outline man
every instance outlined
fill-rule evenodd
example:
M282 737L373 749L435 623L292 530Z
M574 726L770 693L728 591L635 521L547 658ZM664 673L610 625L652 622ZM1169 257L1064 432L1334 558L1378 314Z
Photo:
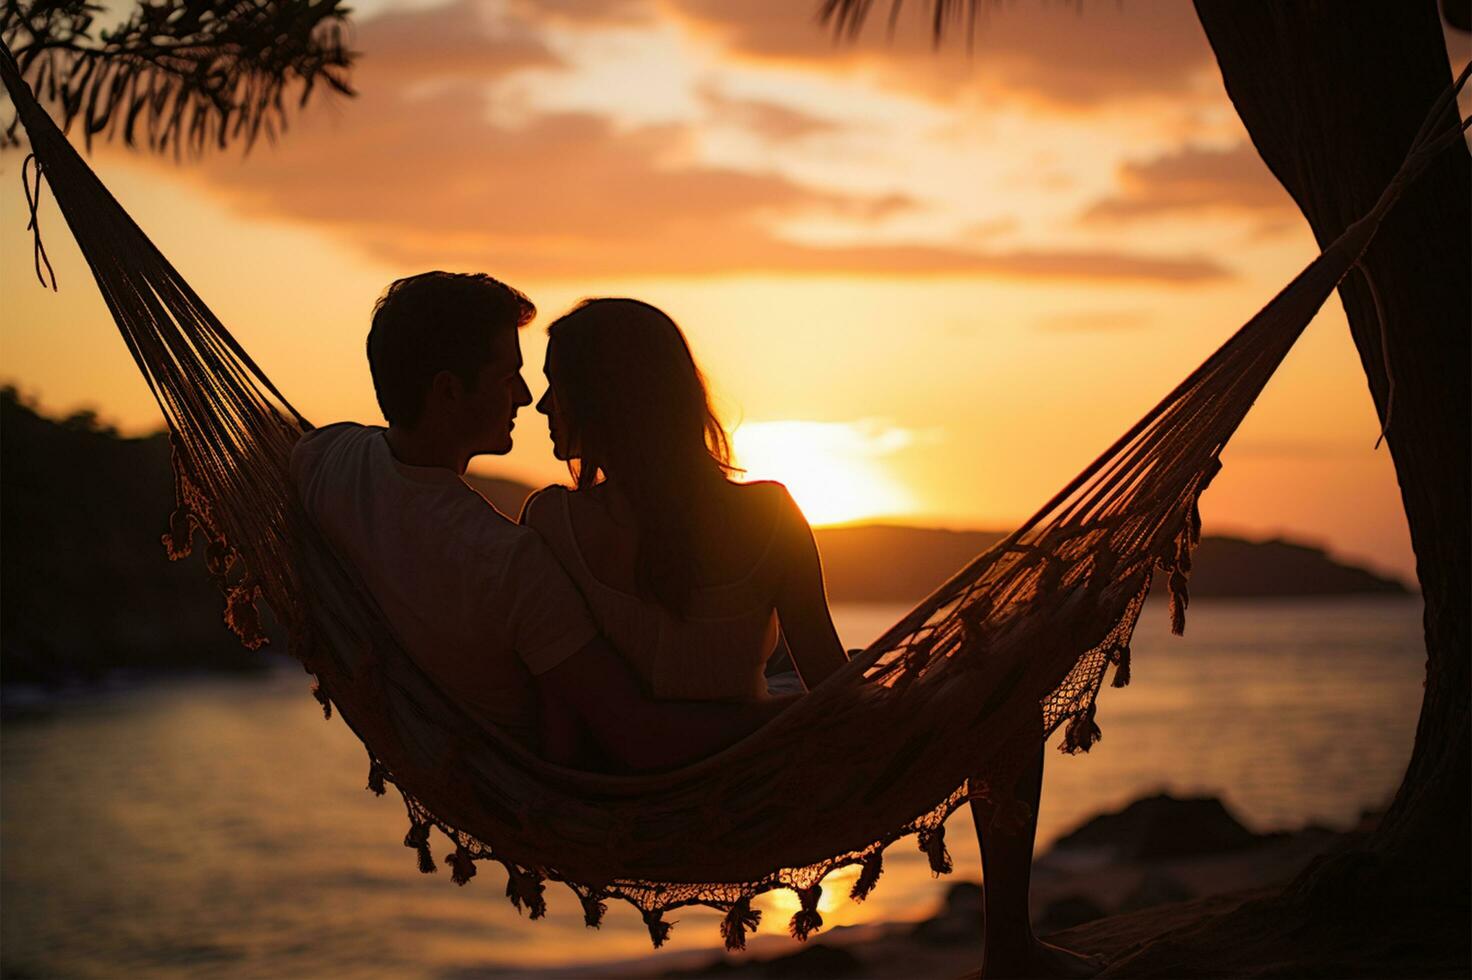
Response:
M431 272L394 282L376 304L366 350L386 429L341 422L304 435L291 458L292 477L304 506L338 554L355 568L409 655L426 674L473 714L533 745L541 722L543 751L558 762L575 762L572 726L580 726L612 766L634 770L667 768L697 760L731 743L780 710L782 702L742 705L701 705L647 700L630 670L598 634L581 597L538 535L500 514L462 479L471 457L509 452L516 411L533 400L521 373L519 331L536 312L526 296L486 275Z

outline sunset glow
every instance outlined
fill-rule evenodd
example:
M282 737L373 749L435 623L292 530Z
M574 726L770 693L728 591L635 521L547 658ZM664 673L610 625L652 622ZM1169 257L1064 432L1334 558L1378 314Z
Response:
M808 520L814 524L832 524L905 514L914 509L913 497L885 468L881 458L909 445L913 438L907 431L869 423L830 423L792 420L745 423L733 435L736 464L744 469L743 480L775 480L785 484Z

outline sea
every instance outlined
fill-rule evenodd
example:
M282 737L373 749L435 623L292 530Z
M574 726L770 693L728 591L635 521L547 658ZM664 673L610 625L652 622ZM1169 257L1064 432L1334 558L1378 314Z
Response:
M586 929L572 893L551 884L547 918L532 922L504 899L504 876L487 866L465 887L454 886L445 870L422 876L402 841L406 823L398 798L365 792L366 753L340 720L325 721L300 669L285 664L259 675L158 680L59 698L8 715L0 731L0 973L5 977L398 977L461 980L624 960L648 954L647 932L635 911L615 904L599 931ZM1345 830L1388 802L1408 762L1422 693L1424 664L1419 597L1193 601L1185 637L1170 636L1164 607L1148 606L1135 639L1131 686L1103 691L1098 716L1104 737L1087 756L1049 753L1039 822L1039 850L1090 816L1155 792L1217 795L1246 826L1261 831L1319 825ZM963 809L947 827L957 871L937 880L911 842L892 847L881 883L867 902L855 906L830 888L821 907L827 927L925 918L953 881L980 877L970 816ZM840 605L833 612L846 646L864 646L906 610L900 606ZM692 951L720 946L714 913L680 912L667 949ZM761 932L780 933L794 905L785 893L760 900L769 913Z

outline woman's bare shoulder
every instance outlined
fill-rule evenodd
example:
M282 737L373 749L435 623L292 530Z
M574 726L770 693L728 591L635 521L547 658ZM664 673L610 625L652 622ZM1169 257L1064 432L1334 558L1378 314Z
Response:
M758 480L744 483L731 483L730 485L743 500L747 506L775 508L789 506L791 499L789 491L783 483L772 480Z
M558 509L564 505L564 496L570 492L568 488L559 484L552 484L535 491L528 496L523 504L518 523L532 527L543 525L556 514Z
M806 526L806 521L786 486L778 481L755 481L742 484L734 484L742 507L759 523L782 529L788 528L799 521Z

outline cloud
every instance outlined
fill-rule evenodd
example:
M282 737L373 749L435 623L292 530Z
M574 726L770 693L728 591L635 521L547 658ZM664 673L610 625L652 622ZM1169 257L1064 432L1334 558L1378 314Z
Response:
M1174 0L1144 0L1123 4L1016 3L999 8L983 2L969 50L965 20L955 21L939 51L932 44L926 3L903 8L892 37L887 32L887 5L877 5L857 38L835 38L832 29L816 22L817 4L783 0L663 0L665 8L736 55L833 72L878 72L891 84L946 100L967 92L1016 97L1033 103L1074 110L1092 108L1115 100L1145 97L1176 97L1214 67L1212 54L1190 4Z
M511 9L521 16L536 19L551 19L584 27L629 26L648 23L655 19L657 13L652 0L512 0Z
M727 95L712 86L706 86L700 92L702 100L711 111L716 120L736 125L770 141L777 142L799 139L818 134L835 132L842 128L837 123L779 103L765 100L739 98Z
M485 5L474 0L456 0L448 5L427 10L387 11L362 22L353 43L355 49L369 53L359 61L353 83L359 84L359 76L368 75L374 84L383 86L458 80L495 81L529 68L558 68L565 64L538 35L523 25L503 20L493 20Z
M804 451L837 453L854 456L873 457L887 456L920 442L936 442L940 435L934 430L916 430L894 425L886 420L867 418L850 421L772 420L742 422L735 430L735 435L744 445L769 444L800 445Z
M1241 213L1275 225L1297 213L1293 201L1268 170L1250 143L1242 142L1223 150L1188 145L1153 159L1126 163L1119 171L1119 191L1090 205L1083 216L1087 222L1110 223L1166 216L1195 216L1205 211Z
M242 160L211 156L186 172L244 212L315 224L396 266L480 268L508 278L578 278L756 273L960 276L1192 283L1223 278L1227 271L1211 259L1188 255L1138 255L1113 249L999 249L979 241L969 245L881 240L871 225L920 206L905 194L835 191L770 172L755 172L702 160L697 129L686 123L623 125L604 115L585 111L497 112L505 93L494 84L527 69L555 68L558 59L527 25L492 17L477 3L463 1L444 7L384 15L363 22L358 39L364 54L356 80L360 98L334 107L336 119L305 118L284 141ZM808 244L783 236L783 224L814 217L851 222L854 239L839 246ZM812 124L759 101L726 99L725 107L757 125L790 132Z
M1200 255L1160 257L1105 250L1020 250L990 255L989 271L1019 278L1061 278L1152 281L1183 284L1231 278L1226 269L1213 259Z

